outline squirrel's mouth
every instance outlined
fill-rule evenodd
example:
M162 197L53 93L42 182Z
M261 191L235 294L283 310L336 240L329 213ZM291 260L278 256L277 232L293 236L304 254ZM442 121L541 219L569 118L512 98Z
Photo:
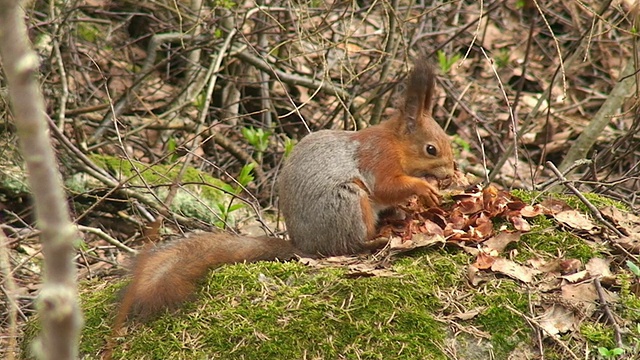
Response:
M422 174L421 176L417 176L425 180L432 185L440 190L448 188L451 185L453 181L451 176L446 177L440 179L433 175L429 174Z

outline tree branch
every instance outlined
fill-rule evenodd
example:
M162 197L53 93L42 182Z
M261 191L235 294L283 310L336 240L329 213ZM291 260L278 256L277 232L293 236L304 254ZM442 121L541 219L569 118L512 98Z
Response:
M39 301L39 310L42 327L38 357L44 359L76 359L78 355L78 343L82 320L78 302L76 283L76 271L73 260L74 252L74 242L78 239L78 235L72 223L63 192L62 182L47 129L44 101L37 79L38 73L38 57L29 45L23 11L18 0L0 0L0 56L3 61L20 147L25 161L39 227L42 231L41 238L44 256L44 282Z

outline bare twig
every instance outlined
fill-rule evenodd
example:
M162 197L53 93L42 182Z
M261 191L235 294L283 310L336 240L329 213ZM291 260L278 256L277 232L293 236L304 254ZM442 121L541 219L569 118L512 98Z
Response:
M603 224L618 236L622 237L626 236L620 232L615 226L605 219L597 208L587 199L582 194L571 182L567 180L564 176L555 166L552 162L548 161L546 164L554 173L558 179L560 183L566 187L583 202L595 217Z
M193 136L191 144L183 162L180 170L173 183L165 200L165 205L169 208L178 190L178 183L180 182L191 163L193 158L193 154L200 145L200 134L204 126L211 100L218 76L217 74L222 63L222 60L230 46L231 41L236 33L234 28L227 36L223 45L217 55L216 59L209 68L205 78L209 79L209 83L207 89L205 97L205 101L200 111L200 115L197 124L196 122L195 136Z
M150 74L155 62L159 48L164 42L189 39L194 39L195 37L191 35L180 33L165 33L153 35L147 47L147 57L143 63L141 70L136 74L133 86L126 90L125 94L114 104L111 110L107 113L89 141L91 143L97 142L102 137L113 120L122 114L127 108L132 95L138 88L142 84L144 79Z
M602 105L589 124L581 133L577 140L573 144L567 153L559 167L559 169L563 171L575 161L585 157L597 139L601 134L603 129L611 122L611 118L621 107L626 98L632 95L632 91L635 87L636 77L634 76L636 64L629 58L625 67L620 74L618 81L609 94L606 101Z
M564 52L571 55L566 56L563 63L564 68L568 68L572 65L574 61L579 60L580 56L579 50L586 47L586 42L590 39L586 39L592 28L596 26L597 22L601 20L601 16L609 7L612 0L607 0L599 9L591 24L591 28L584 31L573 47ZM541 96L536 104L525 118L517 134L518 138L522 137L525 132L530 130L531 125L538 115L539 110L551 95L554 85L557 80L555 75ZM515 143L511 142L509 146L499 160L495 164L490 176L490 181L494 181L504 165L514 152ZM560 67L558 67L556 73L560 71ZM549 106L546 111L551 111Z
M593 280L596 288L601 306L614 330L614 334L616 341L616 346L619 348L624 348L624 344L622 340L622 332L609 306L605 296L605 292L603 288L599 277L595 277Z
M17 318L18 306L16 302L17 288L11 269L11 265L8 248L8 240L3 231L0 231L0 273L3 277L3 281L0 284L3 289L6 288L7 305L8 313L7 317L8 319L8 342L4 354L7 360L13 360L18 349L17 346Z
M514 313L518 315L534 326L538 331L542 331L543 335L545 333L544 328L537 320L523 313L509 305L505 304L504 306L509 310ZM552 340L566 351L570 355L572 359L577 360L581 360L560 338L553 336L548 336L548 338Z
M255 56L247 51L236 52L237 57L261 70L266 72L277 78L283 82L292 85L297 85L312 89L319 89L326 94L340 97L342 99L348 99L352 96L346 91L332 83L324 80L320 81L315 80L309 77L304 77L299 75L291 74L285 72L277 69L262 59Z
M132 254L136 254L138 252L119 241L110 236L99 228L90 227L81 225L78 225L77 227L79 231L91 233L98 236L110 244L128 253Z

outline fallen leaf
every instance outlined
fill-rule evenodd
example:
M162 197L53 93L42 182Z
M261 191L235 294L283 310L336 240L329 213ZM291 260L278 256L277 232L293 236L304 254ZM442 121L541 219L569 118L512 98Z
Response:
M494 262L498 259L493 256L489 255L489 254L484 252L480 252L476 258L476 260L474 264L475 267L479 269L487 269L491 268L494 263Z
M537 204L535 205L528 205L526 206L520 210L520 214L524 217L531 218L540 215L544 214L544 208Z
M344 277L351 278L374 277L398 277L399 275L397 272L387 269L379 267L377 264L367 263L361 263L357 264L349 265L348 268L349 272Z
M430 246L438 245L442 245L446 243L446 239L441 235L434 235L422 234L414 234L410 240L403 240L402 238L395 236L390 239L389 244L389 250L391 254L396 254L410 251L419 248Z
M557 199L552 198L548 198L544 200L540 204L545 210L546 208L545 214L550 215L554 215L563 211L570 210L571 208L565 201Z
M543 330L545 330L546 334L550 336L554 336L568 332L577 328L577 319L573 311L559 304L553 304L541 315L538 317L538 321Z
M475 287L482 283L487 282L490 277L489 275L483 272L482 272L476 267L472 265L469 265L467 269L467 277L470 284Z
M532 282L535 275L540 273L540 271L520 265L510 260L502 258L496 258L491 267L491 270L508 276L526 283Z
M451 319L456 319L466 321L466 320L470 320L474 318L485 310L485 307L482 307L478 308L461 313L458 313L447 316L446 318Z
M510 243L519 241L521 234L520 232L512 232L504 231L496 235L483 242L483 245L488 248L496 251L501 254L504 250Z
M589 273L585 270L571 274L567 275L560 276L564 279L571 283L577 283L589 278Z
M634 233L629 236L621 238L615 239L613 241L618 244L624 249L634 254L640 254L640 233Z
M593 276L608 277L612 277L613 275L610 270L610 260L599 258L591 258L585 266L586 270L589 271L590 275Z
M575 273L579 271L582 267L582 263L580 260L576 259L567 259L559 261L560 271L563 275Z
M586 269L592 277L600 277L603 284L614 284L616 281L615 277L611 271L610 266L611 260L604 259L600 258L591 258L585 266Z
M640 234L640 217L635 215L630 212L625 212L613 206L609 206L604 208L600 210L601 214L606 218L611 221L626 234Z
M558 213L554 216L557 221L572 228L579 230L583 230L587 231L591 230L596 227L593 223L588 217L581 213L575 210L566 210Z
M523 232L527 232L531 230L531 227L529 223L521 216L513 216L509 218L509 220L513 225L515 229Z
M596 310L598 297L595 286L592 281L576 284L566 284L561 287L562 298L576 306L579 306L586 316L590 316Z

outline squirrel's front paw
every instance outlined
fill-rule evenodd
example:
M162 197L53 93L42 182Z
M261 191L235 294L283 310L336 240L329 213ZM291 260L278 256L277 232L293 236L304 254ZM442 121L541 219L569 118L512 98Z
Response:
M441 200L437 187L433 185L426 181L424 182L425 186L424 190L418 196L420 201L424 206L429 208L437 206L440 204Z

